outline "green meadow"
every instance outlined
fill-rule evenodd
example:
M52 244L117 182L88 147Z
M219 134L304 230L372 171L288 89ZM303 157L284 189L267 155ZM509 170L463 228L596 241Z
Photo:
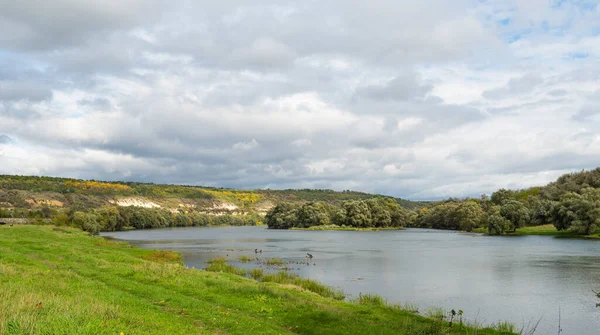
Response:
M508 334L515 330L501 322L489 329L465 324L454 318L451 326L449 313L417 315L412 308L390 305L379 297L363 296L354 301L344 301L342 293L310 280L286 273L268 274L258 270L246 272L231 266L223 260L212 261L207 270L185 268L178 253L138 249L128 244L91 236L77 229L49 226L14 225L0 227L0 334L268 334Z

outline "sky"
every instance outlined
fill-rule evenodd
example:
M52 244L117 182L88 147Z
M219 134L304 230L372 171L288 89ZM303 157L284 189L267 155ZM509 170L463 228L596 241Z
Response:
M42 175L104 180L120 180L242 188L322 188L380 193L414 200L474 196L504 188L520 188L546 184L564 173L600 167L600 1L568 0L425 0L325 0L321 1L227 0L122 0L118 1L56 0L49 2L0 0L0 174Z

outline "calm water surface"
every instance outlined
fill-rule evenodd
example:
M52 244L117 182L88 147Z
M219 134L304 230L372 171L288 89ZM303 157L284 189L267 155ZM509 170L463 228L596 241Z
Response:
M254 249L263 249L260 258L278 257L288 261L306 262L306 252L314 254L309 266L294 265L293 271L301 275L341 289L351 298L362 292L379 294L396 303L412 302L418 305L421 311L434 307L462 309L469 320L487 324L506 319L520 327L541 320L536 334L557 334L559 305L561 310L562 335L573 334L600 334L600 308L595 308L596 300L592 290L600 290L600 241L562 239L542 236L490 237L474 234L419 229L373 232L316 231L281 231L255 227L231 227L227 228L176 228L107 233L103 235L125 240L144 248L176 250L182 252L186 266L202 268L207 260L220 256L227 257L235 265L249 267L257 264L236 264L235 260L244 255L255 257Z

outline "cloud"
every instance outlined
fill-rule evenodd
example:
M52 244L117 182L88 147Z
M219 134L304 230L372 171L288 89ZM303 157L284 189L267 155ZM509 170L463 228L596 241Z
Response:
M251 150L258 147L259 145L255 138L250 141L246 142L238 142L233 145L233 149L237 150L248 151L246 150Z
M7 135L3 134L0 134L0 144L8 144L13 142L13 139Z
M1 0L0 5L0 33L0 44L13 48L41 50L73 46L84 43L86 39L107 32L134 27L143 22L150 20L158 15L160 1L124 0L109 5L87 0L61 0L53 1L51 5L43 6L34 1L28 0L16 2L8 0Z
M295 58L294 52L282 43L269 39L262 38L254 41L250 46L238 48L239 49L234 50L230 58L230 62L235 66L257 68L273 68L290 66L293 62Z
M398 100L417 99L422 98L432 90L433 86L429 84L421 83L414 73L398 75L397 76L383 84L370 85L357 88L357 96L377 100Z
M45 100L50 100L52 97L52 91L46 86L33 82L18 82L12 81L6 82L0 81L0 102L29 101L37 102Z
M178 1L127 0L108 5L89 1L60 0L44 7L31 1L0 1L0 135L4 147L0 173L41 174L100 179L133 180L246 188L297 188L312 187L361 190L418 199L476 195L502 187L524 187L548 182L563 172L595 167L600 150L598 114L600 83L598 36L593 27L600 19L597 8L566 0L552 6L547 2L485 1L426 2L381 0L286 3L272 0Z
M585 96L584 104L583 107L572 116L573 120L581 122L593 122L595 116L600 114L600 89L594 92Z
M490 99L504 99L502 98L518 95L524 95L530 93L535 90L537 86L543 83L543 79L539 75L535 74L528 73L518 78L511 78L504 87L488 90L483 92L483 97Z

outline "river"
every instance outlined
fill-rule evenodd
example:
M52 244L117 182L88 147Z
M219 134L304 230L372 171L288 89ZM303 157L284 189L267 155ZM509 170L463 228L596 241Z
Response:
M292 263L293 272L343 290L351 299L361 293L379 294L393 303L412 303L417 305L421 312L433 307L462 310L468 321L487 324L506 319L520 328L529 328L541 319L536 334L558 334L559 310L562 334L600 334L600 308L595 308L597 300L592 290L600 290L600 241L552 238L545 236L493 237L476 234L420 229L407 229L399 231L362 232L346 231L291 231L271 230L261 227L227 227L223 228L176 228L104 233L102 235L124 240L143 248L176 250L182 253L186 266L203 268L206 261L219 256L228 258L232 264L243 267L260 266L254 263L243 264L235 262L243 255L263 259L276 257ZM299 265L295 262L307 262L306 253L314 256L308 265ZM255 255L255 248L263 251Z

